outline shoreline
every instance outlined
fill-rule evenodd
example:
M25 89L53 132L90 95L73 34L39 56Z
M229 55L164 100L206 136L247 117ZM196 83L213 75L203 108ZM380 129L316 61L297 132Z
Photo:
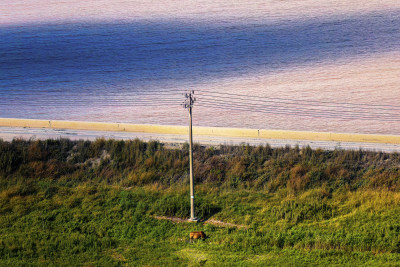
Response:
M317 141L364 143L395 144L400 144L400 135L388 135L345 133L317 132L277 130L237 128L206 127L193 126L193 136L227 137L232 138L266 139ZM20 119L8 118L0 118L0 127L36 128L53 129L61 129L108 132L121 132L164 135L188 135L188 126L159 125L149 124L108 123L96 122L72 121L50 120Z

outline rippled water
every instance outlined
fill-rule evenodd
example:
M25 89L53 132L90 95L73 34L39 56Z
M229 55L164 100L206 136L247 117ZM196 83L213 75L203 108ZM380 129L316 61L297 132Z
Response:
M0 4L0 25L0 117L170 124L187 124L187 113L181 106L184 90L195 90L194 125L207 126L242 127L274 129L400 134L400 6L395 2L388 1L386 5L373 1L364 7L356 1L321 1L321 5L312 5L310 1L294 1L290 4L274 1L267 5L262 1L249 2L233 1L233 6L220 1L200 1L192 8L186 4L181 9L176 1L167 0L165 10L145 1L87 1L83 4L77 1L63 2L39 0L35 2L27 0Z

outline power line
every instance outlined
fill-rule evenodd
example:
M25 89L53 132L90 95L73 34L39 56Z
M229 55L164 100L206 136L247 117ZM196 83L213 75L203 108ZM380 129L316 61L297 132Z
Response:
M54 106L54 104L56 104L61 107L63 103L65 107L66 106L85 106L89 105L102 106L127 106L125 107L134 106L158 106L162 105L169 106L175 106L179 105L182 101L160 101L156 102L148 100L146 101L137 101L123 102L125 103L119 102L115 102L109 103L88 101L70 102L57 103L53 103L50 106L47 102L44 106L43 103L31 102L27 103L21 102L17 102L20 104L24 104L25 106L38 107L47 107ZM8 106L11 104L9 103L1 103L0 101L0 106Z
M366 111L343 110L337 110L327 109L325 110L313 108L295 107L280 106L274 105L273 106L251 102L237 101L230 101L229 104L231 105L235 105L243 107L251 107L256 106L260 108L264 107L273 108L277 110L295 111L297 112L301 111L308 112L322 112L332 114L342 114L363 115L373 115L397 117L400 114L396 113L380 112L366 113ZM214 103L219 103L219 99L216 100L212 98L206 97L202 97L201 100L202 102L207 101L216 102Z
M389 108L394 109L399 109L400 111L400 106L394 105L382 105L376 104L354 103L337 102L329 101L308 100L304 99L294 99L275 97L265 97L250 95L227 93L214 92L206 90L202 90L198 92L201 95L208 95L203 93L204 92L216 96L214 95L230 96L243 97L247 100L250 98L255 99L267 101L267 100L274 101L280 103L291 103L295 101L297 102L314 103L315 103L315 105L321 104L322 105L324 104L328 106L335 105L353 106L366 107L381 107L387 109ZM288 101L286 102L280 102L282 101Z
M234 111L239 111L252 112L271 115L279 115L292 116L299 117L320 118L325 118L323 119L329 118L341 120L369 120L367 121L373 120L377 120L381 122L400 122L400 120L374 118L356 117L331 116L322 115L308 114L287 113L281 112L261 111L249 110L237 108L217 107L214 106L216 105L202 105L203 107L207 107L220 109Z
M290 105L296 107L300 106L304 107L309 105L302 103L302 101L301 100L294 102L286 102L274 100L265 100L261 98L258 99L254 98L250 98L250 99L242 97L229 97L229 100L234 101L238 101L244 103L252 104L257 103L274 104L278 104L280 105L285 104ZM318 108L316 107L328 108L353 109L371 111L371 107L367 106L368 105L362 106L349 106L331 105L319 104L317 105L312 106L308 109L313 109L314 106L316 110ZM212 95L206 94L201 96L203 98L224 99L225 101L226 97L227 96ZM382 108L384 107L379 108L375 107L374 110L393 111L397 109L391 108Z
M252 95L229 93L214 92L206 90L199 91L200 96L199 107L205 107L256 113L281 115L303 117L328 118L352 120L377 120L389 122L400 122L400 106L394 105L387 105L335 102L322 101L314 100L294 99L275 97L264 97ZM155 107L180 105L183 100L183 90L169 89L150 89L133 95L116 96L111 93L93 97L86 95L75 98L59 98L49 99L45 97L36 96L38 99L24 99L22 94L16 94L14 99L7 99L7 103L0 101L0 106L7 106L14 104L21 104L35 107L39 106L66 105L76 105L80 106L87 105L95 105L96 107L109 106L124 106L122 107L134 106ZM155 98L155 91L157 94ZM227 95L229 102L227 102Z
M249 107L236 106L228 104L223 104L216 102L209 102L199 101L199 106L228 110L241 111L260 113L267 114L281 115L285 115L303 117L327 118L341 119L356 120L354 119L363 120L376 120L388 122L400 122L400 119L390 119L368 116L370 117L362 116L344 116L340 114L332 115L329 114L327 115L323 113L318 114L314 113L294 112L277 111L272 109L258 108L257 109Z
M334 118L338 117L351 118L375 119L380 118L377 116L373 116L366 114L365 115L361 114L345 114L330 112L325 112L315 113L302 111L288 110L264 107L259 107L255 108L241 105L223 104L216 102L210 101L206 102L204 101L200 101L200 106L204 106L205 104L209 104L214 105L208 107L213 107L217 106L224 107L228 109L232 108L255 112L261 111L275 114L296 115L305 115L317 117L321 114L325 117L329 117Z

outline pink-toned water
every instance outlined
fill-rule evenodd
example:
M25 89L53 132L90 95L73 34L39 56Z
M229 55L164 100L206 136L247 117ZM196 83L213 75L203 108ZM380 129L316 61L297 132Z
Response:
M238 127L318 131L400 134L400 1L299 1L208 1L142 1L107 0L71 1L30 0L18 1L2 0L0 7L0 117L8 117L186 125L187 113L179 104L185 99L179 92L184 89L195 90L194 124L205 126Z
M257 20L276 22L287 20L296 20L300 18L330 17L335 16L339 17L357 15L380 11L392 11L400 9L400 3L396 0L371 0L367 1L359 0L293 0L289 1L269 0L255 0L251 1L235 0L228 1L218 0L187 0L183 1L175 0L154 1L136 0L89 0L85 1L75 0L22 0L18 1L10 0L1 0L0 5L0 24L18 24L42 22L69 21L76 21L89 20L93 21L116 20L156 20L169 19L185 21L219 21L224 20L230 22Z

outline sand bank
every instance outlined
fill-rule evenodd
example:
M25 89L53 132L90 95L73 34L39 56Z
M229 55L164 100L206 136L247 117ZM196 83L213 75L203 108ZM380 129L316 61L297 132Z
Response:
M235 128L205 127L193 127L193 134L196 136L208 136L238 138L261 139L299 140L320 141L345 142L368 143L395 144L400 144L400 136L394 135L355 134L343 133L311 132L256 129ZM184 135L188 134L188 126L158 125L133 124L121 123L108 123L94 122L72 121L42 120L5 118L0 118L0 127L7 127L45 128L54 129L66 129L96 131L117 132L131 132L157 134Z

